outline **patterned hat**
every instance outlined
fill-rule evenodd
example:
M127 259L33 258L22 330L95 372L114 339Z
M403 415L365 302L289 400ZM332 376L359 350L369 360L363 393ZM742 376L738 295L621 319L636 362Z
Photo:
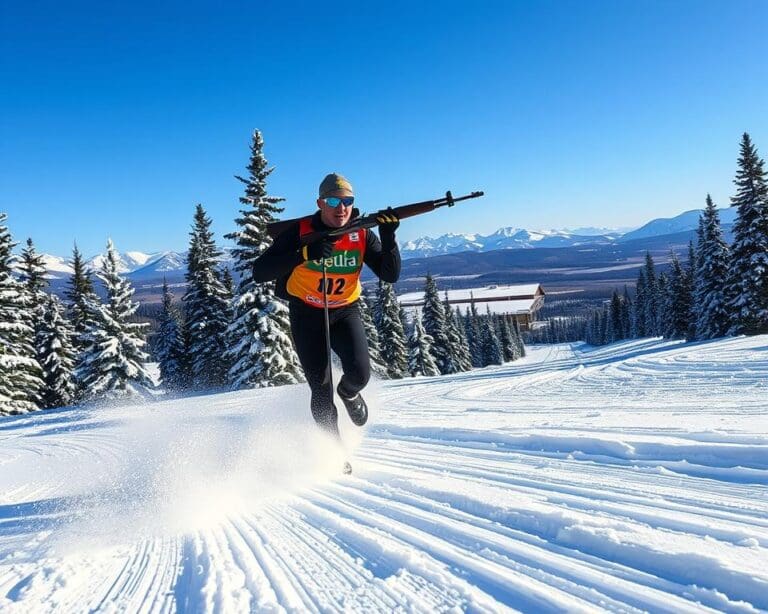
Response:
M329 196L334 192L339 191L347 191L350 195L354 194L353 188L350 182L346 178L339 174L335 173L331 173L324 178L319 187L319 198L325 198Z

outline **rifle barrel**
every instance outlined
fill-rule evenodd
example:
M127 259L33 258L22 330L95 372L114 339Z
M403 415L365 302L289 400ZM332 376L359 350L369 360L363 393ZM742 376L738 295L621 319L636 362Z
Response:
M400 219L404 219L427 212L446 205L451 206L457 202L480 197L484 195L484 191L476 191L469 194L457 197L452 197L451 193L447 191L446 196L442 198L392 207ZM329 230L317 231L303 236L301 242L305 245L310 244L329 236L340 236L364 228L371 228L377 225L376 214L371 214L357 218L348 224L340 228ZM268 233L274 238L288 226L297 220L287 220L270 223L267 228Z

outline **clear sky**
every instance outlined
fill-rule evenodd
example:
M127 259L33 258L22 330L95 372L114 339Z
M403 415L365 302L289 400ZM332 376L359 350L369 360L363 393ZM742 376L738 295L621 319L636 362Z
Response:
M184 250L195 204L201 202L212 216L217 237L232 229L242 187L232 176L244 173L252 129L263 131L266 156L274 167L269 192L286 197L286 217L313 210L317 184L326 172L338 171L351 178L362 210L436 197L450 187L456 194L483 188L486 198L403 222L400 239L451 232L490 232L501 226L545 228L585 225L628 226L702 206L707 191L723 206L731 194L740 135L748 130L765 158L768 154L768 1L675 1L471 2L140 2L51 2L0 0L0 205L18 242L31 235L41 251L67 256L75 239L87 256L102 250L109 235L120 250Z

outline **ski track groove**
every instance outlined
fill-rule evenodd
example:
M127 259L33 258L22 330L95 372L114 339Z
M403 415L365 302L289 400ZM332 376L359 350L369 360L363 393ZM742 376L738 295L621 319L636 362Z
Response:
M678 612L687 611L701 611L701 605L694 606L682 600L669 604L670 597L667 592L648 591L641 596L635 595L636 585L626 582L622 589L610 585L621 583L603 570L592 567L591 571L583 566L583 560L572 561L573 552L563 548L556 554L544 540L538 544L520 543L513 531L495 522L456 510L443 509L439 515L434 513L441 505L418 495L370 485L386 494L373 494L364 489L356 494L345 488L342 495L334 497L338 502L349 502L351 496L358 500L357 510L376 509L390 519L408 527L423 527L423 533L435 535L457 547L495 561L514 571L531 577L590 602L599 600L601 606L614 610L622 610L626 607L634 607L643 610L650 608L660 611Z
M619 490L619 486L606 488L594 483L589 487L574 486L563 480L555 480L548 483L543 482L540 475L524 475L528 468L497 466L487 462L482 465L473 464L469 457L456 455L457 459L452 464L451 472L470 479L498 485L514 485L519 491L546 494L549 500L571 505L581 505L585 509L596 509L602 505L640 505L658 510L689 511L695 504L698 515L745 525L745 520L730 510L736 510L746 515L752 510L745 510L734 502L732 507L708 505L695 498L688 499L678 496L674 502L658 496L653 505L648 504L648 490L642 490L643 483L631 492ZM417 472L441 475L445 474L447 462L451 455L429 455L424 455L412 450L407 451L409 460L404 460L400 453L392 451L393 446L389 445L378 450L374 453L361 452L360 457L390 468L409 468ZM768 529L768 508L754 510L755 517L747 519L755 528ZM754 506L754 502L745 499L749 494L745 493L744 505ZM637 472L630 472L630 477L637 478ZM624 489L629 483L624 480ZM579 499L587 502L578 504Z

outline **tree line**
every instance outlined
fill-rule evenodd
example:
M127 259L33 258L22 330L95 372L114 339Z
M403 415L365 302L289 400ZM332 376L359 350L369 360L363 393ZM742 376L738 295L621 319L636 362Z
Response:
M743 133L735 178L736 193L731 199L731 206L738 208L733 230L733 240L730 245L725 241L718 211L709 195L699 220L696 243L690 242L687 261L683 262L671 251L669 270L658 273L653 259L648 252L636 282L634 297L625 288L622 294L615 290L610 301L586 318L561 318L550 321L528 340L539 342L561 342L583 340L596 346L626 339L657 336L673 339L704 340L733 335L768 334L768 181L762 160L748 134Z
M83 402L130 398L151 399L155 388L146 366L150 359L146 338L147 324L140 321L130 282L118 273L119 257L111 240L95 276L101 293L76 246L73 251L72 269L62 301L48 291L44 262L30 238L19 259L12 254L15 244L0 212L0 416ZM275 282L255 283L251 275L253 263L271 243L266 227L284 210L278 204L284 199L267 194L267 178L272 172L263 153L263 138L258 130L253 133L247 177L235 176L245 185L235 231L224 236L233 241L234 273L220 264L222 254L211 229L212 222L201 203L195 209L187 254L186 289L178 305L165 282L154 354L159 364L161 385L168 392L251 388L296 383L305 380L290 335L287 305L275 296ZM427 376L453 373L519 358L525 351L517 323L509 317L477 313L474 305L463 315L440 299L435 281L428 275L425 286L425 305L408 319L390 284L380 284L374 297L364 297L358 303L363 314L374 369L383 377Z

